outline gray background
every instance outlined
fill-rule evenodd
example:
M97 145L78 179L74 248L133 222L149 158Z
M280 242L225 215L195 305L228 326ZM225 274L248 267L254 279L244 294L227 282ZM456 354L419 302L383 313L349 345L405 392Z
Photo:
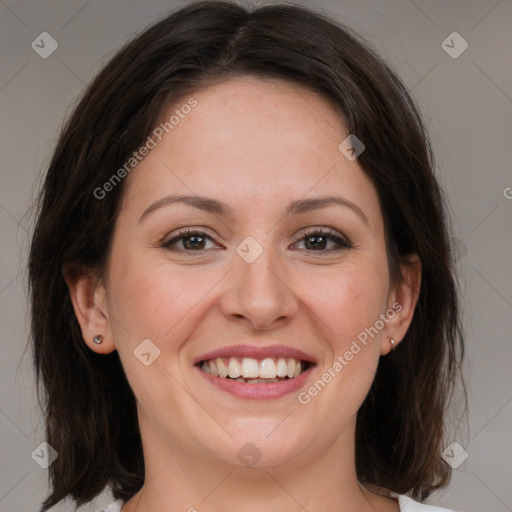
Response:
M466 449L470 457L454 471L451 487L427 501L466 512L512 510L512 450L511 441L512 409L511 344L512 316L512 275L510 271L512 248L512 174L509 167L512 160L512 82L511 63L512 35L512 4L510 0L455 1L437 0L343 1L321 0L299 2L320 9L361 32L401 76L424 114L437 156L440 177L449 198L458 248L468 355L465 368L469 386L469 418L467 432L452 438ZM26 256L33 215L29 208L42 172L47 164L60 126L86 83L90 81L105 61L132 35L168 11L187 2L155 0L143 1L56 0L48 1L0 0L0 106L1 154L0 223L2 241L0 252L1 349L0 388L0 512L36 511L47 492L47 471L36 464L30 455L45 438L37 405L27 343ZM31 47L31 43L46 30L60 45L51 56L44 60ZM455 30L469 43L468 49L457 58L450 57L440 44ZM109 498L101 495L86 510L97 511ZM58 510L72 510L64 503Z

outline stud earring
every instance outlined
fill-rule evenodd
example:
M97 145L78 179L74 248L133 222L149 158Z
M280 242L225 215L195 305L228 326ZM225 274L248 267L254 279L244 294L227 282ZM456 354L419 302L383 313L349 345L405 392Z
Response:
M394 350L396 348L395 343L396 343L394 339L392 338L390 338L391 349Z
M99 344L101 344L103 341L103 337L100 335L95 335L93 339L94 343Z

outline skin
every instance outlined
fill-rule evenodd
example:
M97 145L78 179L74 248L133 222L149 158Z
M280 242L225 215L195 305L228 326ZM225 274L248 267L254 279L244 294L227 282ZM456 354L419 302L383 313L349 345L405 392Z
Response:
M414 254L403 268L403 282L390 283L382 216L376 190L357 162L346 159L337 147L349 135L342 121L329 104L315 93L285 82L243 76L194 93L198 104L127 177L106 270L102 278L67 276L67 283L86 344L99 354L117 350L137 401L147 477L142 490L124 505L122 512L176 510L259 512L263 510L296 511L398 511L398 501L364 490L357 481L354 462L356 413L370 389L379 360L391 351L390 338L399 343L408 329L418 297L421 267ZM318 362L303 389L310 387L349 347L358 334L374 324L397 301L402 308L307 405L299 403L295 392L275 400L244 400L212 387L193 366L194 358L217 348L238 344L257 346L284 344L311 354ZM226 218L181 204L159 207L139 220L149 206L169 194L205 195L229 204L234 216ZM290 201L324 195L339 195L360 207L366 221L349 208L335 205L296 216L283 215ZM329 228L352 242L353 248L333 252L334 242L316 249L304 232L310 228ZM174 251L161 245L187 226L210 235L199 251L178 241ZM150 339L161 352L150 366L143 365L133 352L143 339ZM236 254L237 245L251 235L264 251L250 264ZM257 465L246 467L236 454L249 441L262 453ZM105 339L100 346L91 341L97 333Z

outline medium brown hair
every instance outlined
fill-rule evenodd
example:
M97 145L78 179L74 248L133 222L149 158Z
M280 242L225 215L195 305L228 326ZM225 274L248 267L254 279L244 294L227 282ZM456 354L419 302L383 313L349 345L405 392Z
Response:
M356 440L356 470L360 483L422 499L449 482L450 468L441 458L447 405L460 371L464 350L446 208L434 171L434 161L428 136L416 107L399 78L360 37L347 28L309 9L282 4L249 9L223 0L193 3L156 22L122 48L90 84L62 131L49 166L38 204L38 216L30 250L29 269L34 363L46 425L46 440L60 454L49 469L52 491L41 507L42 512L69 496L80 505L91 500L109 485L115 498L130 499L144 483L144 463L134 395L126 379L117 352L102 356L89 349L83 340L63 275L63 268L102 275L123 190L122 181L100 200L94 194L146 140L167 105L217 81L244 75L282 79L317 92L336 108L350 133L356 135L367 147L357 160L377 190L384 220L391 279L400 279L399 266L408 254L418 253L422 266L421 288L416 310L407 334L396 350L380 360L375 380L357 415Z

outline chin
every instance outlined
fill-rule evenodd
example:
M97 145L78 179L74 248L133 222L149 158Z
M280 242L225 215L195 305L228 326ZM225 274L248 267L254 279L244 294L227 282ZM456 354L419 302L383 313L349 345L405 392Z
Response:
M283 415L279 417L245 418L231 419L226 429L232 434L233 438L223 435L221 439L208 438L205 448L214 458L225 463L243 468L269 468L284 465L291 462L307 449L309 441L295 425L290 424L285 426L283 420L287 415Z

